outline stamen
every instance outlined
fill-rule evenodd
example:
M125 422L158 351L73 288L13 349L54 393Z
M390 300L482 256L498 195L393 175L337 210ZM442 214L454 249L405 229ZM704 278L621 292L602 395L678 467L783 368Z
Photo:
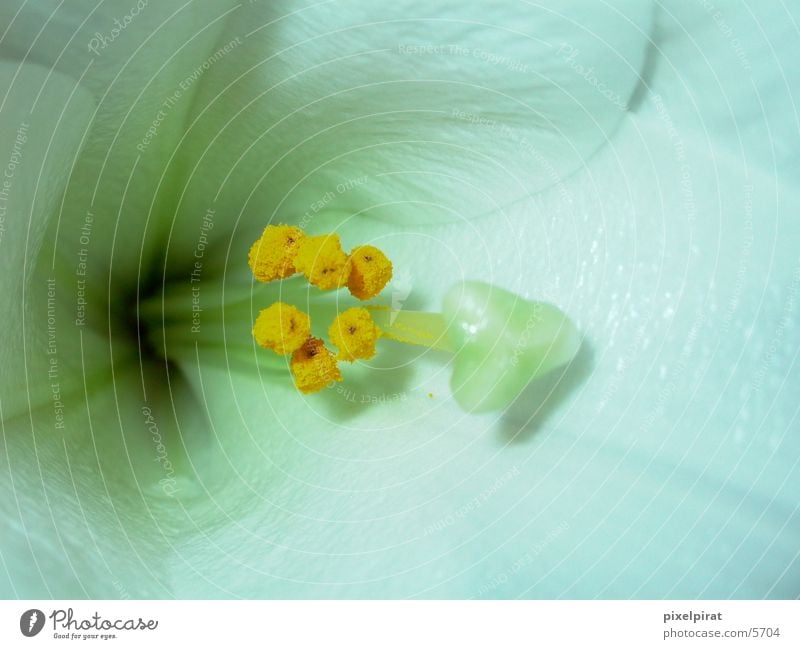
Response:
M310 283L323 290L337 289L347 284L350 271L349 259L342 249L338 235L337 234L307 237L300 243L297 254L294 260L295 268L300 272L304 274Z
M350 362L360 359L368 359L373 357L377 351L375 347L380 331L366 308L355 307L347 310L337 316L329 329L329 336L333 345L339 349L338 359Z
M268 282L289 277L297 272L294 261L300 245L305 238L304 233L297 227L285 225L270 226L266 227L261 237L254 243L249 252L248 263L256 279L262 282Z
M572 362L582 343L578 329L556 306L529 301L507 291L479 282L458 283L443 297L443 314L391 309L384 306L352 307L335 316L327 334L338 349L338 357L327 349L322 339L311 337L310 317L289 304L278 302L260 312L252 331L259 345L285 356L291 354L291 369L297 388L304 393L316 392L342 379L336 360L352 361L374 357L378 337L453 353L451 386L455 400L468 412L501 411L515 401L533 379ZM257 279L265 282L302 272L310 283L325 291L347 286L353 297L365 301L379 295L392 277L392 263L379 249L368 245L355 247L349 257L342 249L338 235L305 236L298 228L283 225L267 227L250 251L249 264ZM316 306L323 311L330 307Z
M259 313L253 328L253 335L260 346L270 349L280 355L289 355L302 347L309 338L311 333L309 316L293 306L281 302L277 302Z
M312 393L323 389L335 381L341 381L342 377L333 354L326 348L322 340L315 338L309 338L302 346L293 353L291 361L291 369L297 388L304 393Z
M373 246L366 245L355 248L350 254L351 269L347 284L350 293L355 297L362 300L371 299L378 295L392 278L392 263L381 250Z

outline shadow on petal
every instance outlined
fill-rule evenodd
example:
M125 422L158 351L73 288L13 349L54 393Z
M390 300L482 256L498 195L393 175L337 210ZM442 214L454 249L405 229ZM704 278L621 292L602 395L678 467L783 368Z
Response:
M344 382L334 384L320 395L328 411L328 416L340 422L346 421L355 417L371 407L406 400L414 371L414 360L409 358L408 351L400 347L391 348L387 345L380 352L378 356L364 364L360 364L350 368L343 366Z
M594 351L588 340L584 339L578 352L573 360L563 368L557 369L531 381L525 389L509 407L500 419L500 434L503 440L512 443L523 443L529 441L535 433L541 429L551 416L580 384L591 374L594 364Z
M663 28L659 21L659 14L663 14L663 9L656 5L652 8L653 22L653 27L644 51L644 57L639 73L639 79L627 103L627 111L636 112L648 96L652 93L653 83L659 61L659 44L663 38Z

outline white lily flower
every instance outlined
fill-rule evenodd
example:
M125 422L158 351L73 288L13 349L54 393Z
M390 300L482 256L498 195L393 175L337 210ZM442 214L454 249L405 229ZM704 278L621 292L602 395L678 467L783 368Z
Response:
M792 101L797 37L783 13L753 15L745 8L669 8L636 1L483 4L400 2L386 8L359 2L279 3L104 1L96 6L12 0L2 6L0 160L0 265L3 287L0 405L3 424L0 594L9 597L612 598L795 597L799 596L796 403L798 330L797 115ZM293 223L312 233L336 232L348 246L378 245L394 263L395 281L383 295L394 309L438 311L452 286L470 279L559 306L585 335L584 348L567 370L534 382L507 408L484 414L464 411L451 396L450 379L456 357L381 341L378 357L343 369L344 381L316 395L299 394L284 367L252 342L255 314L280 298L321 314L338 300L293 279L272 286L253 283L246 251L267 223Z

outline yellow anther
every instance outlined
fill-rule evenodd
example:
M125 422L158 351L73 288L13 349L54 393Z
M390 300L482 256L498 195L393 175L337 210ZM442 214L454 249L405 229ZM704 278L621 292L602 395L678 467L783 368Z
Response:
M301 348L310 336L310 317L293 306L281 302L277 302L259 313L253 328L253 335L260 346L270 349L280 355L288 355Z
M309 282L321 289L328 290L340 288L347 283L349 274L349 259L342 249L338 235L331 234L304 238L301 243L294 261L295 268L306 276Z
M355 307L347 310L338 315L328 330L331 341L339 350L338 359L351 362L357 359L368 359L373 357L376 352L375 346L380 333L369 312L363 308Z
M304 233L297 227L285 225L270 226L266 227L261 237L254 243L249 252L248 263L256 279L262 282L267 282L288 277L296 273L295 260L300 243L305 239Z
M325 347L322 340L315 338L309 338L302 346L293 353L291 361L291 369L297 388L304 393L312 393L323 389L335 381L341 381L342 377L333 354Z
M350 259L351 269L347 284L351 294L357 298L363 300L371 299L379 294L391 279L392 275L392 263L381 250L373 246L366 245L355 248L351 253Z

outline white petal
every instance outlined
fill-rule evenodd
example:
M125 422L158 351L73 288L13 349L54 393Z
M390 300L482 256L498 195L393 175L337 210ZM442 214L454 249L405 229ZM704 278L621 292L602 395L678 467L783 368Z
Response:
M163 476L152 461L155 451L135 395L142 383L130 349L114 346L117 360L125 358L129 365L128 372L112 371L109 345L96 331L74 324L79 296L76 258L68 275L52 271L53 249L44 243L46 230L56 227L64 188L95 109L91 95L72 78L36 65L0 62L0 85L5 89L0 104L0 143L3 157L0 175L0 277L3 299L0 322L4 342L0 346L0 414L2 421L0 488L0 597L111 597L162 594L152 560L161 530L169 530L172 522L148 520L145 503L160 500L152 488ZM160 411L164 439L168 439L169 419ZM145 561L150 580L138 579ZM69 239L77 242L80 232L72 230Z
M47 279L57 279L52 267L53 247L42 247L47 228L55 227L64 188L90 122L94 107L91 96L71 78L35 65L0 62L0 87L5 88L0 98L0 224L0 281L4 305L0 312L0 328L3 332L3 343L0 347L0 395L4 417L10 417L50 401L52 397L47 376L51 356L46 352L57 347L57 325L67 326L74 316L76 278L73 272L50 285ZM48 298L53 306L69 304L61 313L64 322L52 321L48 327ZM71 362L75 360L62 358L62 369Z
M165 516L167 493L181 486L169 481L167 458L177 469L181 454L171 410L154 406L142 396L143 383L151 389L151 399L166 388L158 382L158 366L143 380L133 344L117 339L110 345L103 331L81 323L81 300L86 300L85 310L107 318L104 296L82 290L83 274L79 252L84 247L94 252L93 243L81 243L82 231L60 224L66 242L66 271L53 268L53 233L58 226L63 192L96 109L92 96L73 78L34 64L1 62L0 67L0 152L0 279L3 301L0 317L3 340L0 349L0 411L2 439L0 446L0 597L42 598L162 596L169 593L161 562L180 515L174 508ZM202 435L203 421L187 421L193 407L180 405L187 395L175 386L176 406L186 410L181 422ZM147 422L141 407L150 404L159 429ZM170 455L157 461L161 442ZM87 254L85 262L91 265L94 255Z
M619 1L608 3L562 2L552 8L524 2L500 3L407 1L378 6L370 2L248 4L232 19L222 40L241 43L208 73L197 98L185 144L187 186L180 205L177 240L170 241L170 263L188 263L202 214L216 206L221 258L233 226L243 231L241 245L268 221L297 221L315 230L317 210L378 216L400 223L455 221L493 212L499 207L558 182L581 165L613 132L637 83L647 41L652 8L649 2Z
M81 157L72 172L62 218L57 261L69 269L77 249L75 234L89 211L95 216L95 227L92 237L92 279L105 288L109 273L131 286L143 267L158 277L157 265L179 188L172 181L173 170L166 165L182 133L184 121L204 73L203 67L216 50L217 40L237 3L227 0L207 3L178 0L107 0L92 5L44 0L33 2L11 0L0 7L0 22L7 26L0 47L1 57L36 62L74 77L91 91L97 104L92 131L87 136Z
M231 372L202 357L181 364L202 395L220 439L210 484L216 500L191 512L200 520L217 519L221 526L182 545L177 555L198 571L175 570L176 590L184 596L357 597L797 597L797 439L792 433L796 410L798 328L797 194L762 175L746 175L737 161L695 146L689 133L681 135L684 159L675 160L675 142L660 120L635 118L586 170L564 185L473 226L372 230L425 296L442 292L456 280L479 277L531 297L551 299L578 321L590 350L560 385L538 384L501 418L465 416L448 398L446 358L394 350L375 362L392 370L352 369L340 389L302 398L271 374Z
M154 598L172 595L166 561L177 528L186 529L189 523L181 524L181 511L172 498L183 491L180 437L170 406L155 398L156 382L149 380L150 401L141 398L142 376L134 363L99 372L91 354L86 352L87 391L62 395L63 426L54 427L54 407L49 404L3 423L4 444L0 448L0 493L0 518L4 530L0 545L0 595L28 599L59 598ZM174 406L184 411L180 423L201 436L204 422L192 417L193 407L181 389L173 388Z
M654 53L645 80L649 90L641 109L654 116L659 114L659 107L652 100L651 94L658 94L669 109L669 117L678 128L694 130L698 138L741 158L745 165L778 174L792 183L800 171L800 127L795 90L800 84L800 72L796 63L800 55L800 40L798 36L798 7L790 2L760 5L756 11L745 3L725 3L698 2L665 5L657 12L654 38L658 51Z

